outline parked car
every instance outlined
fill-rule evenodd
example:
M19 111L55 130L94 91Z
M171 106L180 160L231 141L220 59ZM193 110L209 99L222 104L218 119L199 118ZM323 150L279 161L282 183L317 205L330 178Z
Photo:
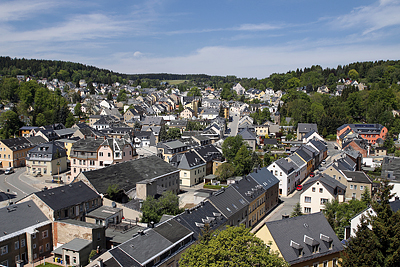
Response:
M10 167L6 169L5 174L7 175L13 173L14 173L14 171L13 167Z
M313 173L312 171L309 176L312 177L316 176L315 175L314 171Z
M301 185L297 185L296 189L297 191L301 191L303 188L303 186Z

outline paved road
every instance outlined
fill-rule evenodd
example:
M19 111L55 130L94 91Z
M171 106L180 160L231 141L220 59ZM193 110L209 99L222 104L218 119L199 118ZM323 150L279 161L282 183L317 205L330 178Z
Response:
M232 122L229 122L227 126L230 130L229 136L236 136L238 131L238 125L239 119L239 115L233 114L232 113L233 118Z
M24 176L25 168L19 168L14 170L16 172L9 175L1 174L0 177L0 206L3 206L7 204L8 199L14 202L18 200L31 193L38 191L33 185L26 182L26 177Z

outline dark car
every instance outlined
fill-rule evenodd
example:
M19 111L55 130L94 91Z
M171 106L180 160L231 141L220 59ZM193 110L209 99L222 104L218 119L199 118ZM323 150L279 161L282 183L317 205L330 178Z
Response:
M297 185L296 189L297 191L301 191L303 188L303 186L301 185Z

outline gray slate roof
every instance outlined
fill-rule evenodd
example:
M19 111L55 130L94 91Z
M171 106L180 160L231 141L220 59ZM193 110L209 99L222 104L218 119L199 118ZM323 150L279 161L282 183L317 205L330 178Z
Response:
M99 195L85 184L82 182L71 183L71 184L46 190L47 191L41 191L33 193L35 195L53 210L58 210L97 198Z
M8 239L7 234L8 235L34 225L48 221L48 219L31 199L29 201L11 205L12 206L1 208L0 211L0 241L3 239Z
M343 246L339 240L335 233L322 213L317 213L290 218L276 221L268 222L266 224L270 232L284 259L290 264L294 264L325 256L326 255L342 251L343 250ZM314 244L319 243L320 252L312 254L311 246L305 243L305 236L312 238ZM300 245L303 249L303 257L298 257L297 249L290 246L292 240L293 241ZM321 239L321 234L331 239L333 243L332 249L330 250L327 242Z
M209 197L209 201L227 218L229 218L250 204L231 186L228 187L220 190Z
M63 249L69 250L77 252L81 251L83 249L92 243L93 242L88 240L77 238L76 238L71 241L59 247L53 251L53 253L62 254L63 254Z
M303 133L307 133L312 130L313 130L318 133L318 131L317 124L302 123L298 123L298 132Z
M317 182L318 182L322 183L332 196L335 196L335 189L338 188L343 189L341 190L345 191L347 187L339 182L339 181L326 174L320 174L308 180L303 186L303 192L307 190L310 187Z
M274 176L266 167L264 167L254 172L250 173L249 176L255 180L261 185L262 185L265 190L267 190L273 186L279 183L279 179Z
M354 182L361 183L372 184L372 181L364 172L360 171L349 171L343 170L345 171L341 171L347 176L345 177L352 179L350 180Z
M124 162L118 164L114 164L98 170L83 172L83 174L96 189L100 193L106 193L108 186L114 184L118 184L119 188L125 191L128 191L136 187L136 183L146 180L150 180L157 177L179 171L178 169L156 156L148 156L150 157L141 158Z

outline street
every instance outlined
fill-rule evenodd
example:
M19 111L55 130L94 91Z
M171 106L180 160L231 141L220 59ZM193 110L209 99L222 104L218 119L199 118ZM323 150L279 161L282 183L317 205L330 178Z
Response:
M25 196L31 193L38 191L39 190L23 181L21 178L25 171L25 168L16 168L14 173L8 175L2 174L0 176L0 207L6 206L9 200L13 202L19 200Z
M238 127L239 117L237 114L233 114L233 113L231 114L233 118L232 122L229 122L227 126L230 129L229 136L236 136L238 131Z

